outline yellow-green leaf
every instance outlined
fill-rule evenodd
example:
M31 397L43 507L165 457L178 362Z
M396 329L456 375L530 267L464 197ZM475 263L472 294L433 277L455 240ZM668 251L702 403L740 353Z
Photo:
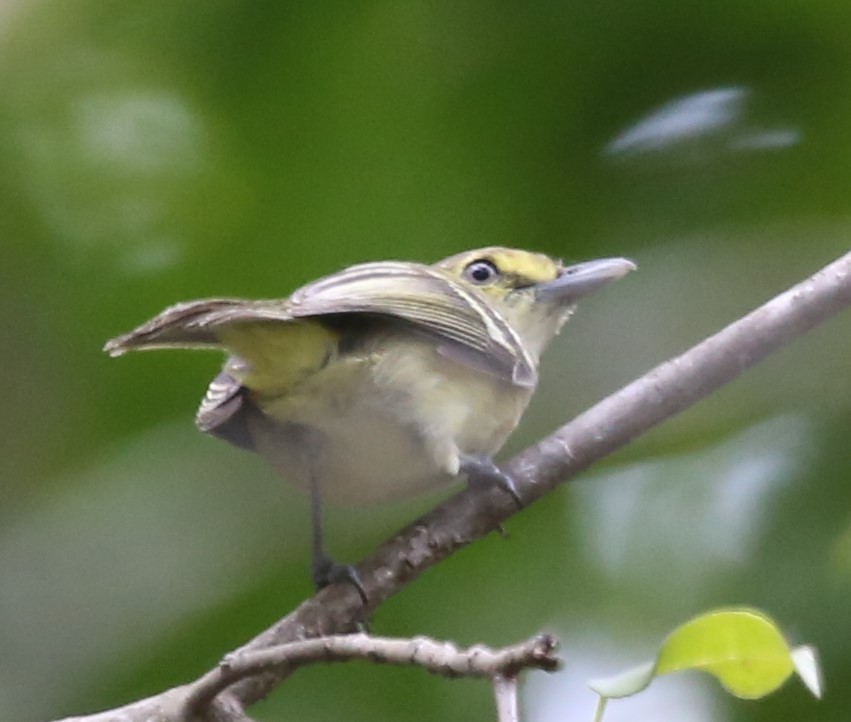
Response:
M589 682L589 686L601 696L594 722L601 719L607 700L634 695L648 686L659 675L682 670L701 670L715 676L728 691L739 698L754 699L768 695L782 685L794 670L816 698L821 696L821 675L814 648L807 646L791 649L776 623L764 613L750 608L732 608L712 611L691 619L673 631L663 643L655 659L614 676Z
M674 631L664 643L657 657L656 675L686 669L699 669L714 675L728 691L740 698L756 699L771 693L786 681L794 669L790 648L776 624L764 614L756 610L743 608L713 611L690 620Z

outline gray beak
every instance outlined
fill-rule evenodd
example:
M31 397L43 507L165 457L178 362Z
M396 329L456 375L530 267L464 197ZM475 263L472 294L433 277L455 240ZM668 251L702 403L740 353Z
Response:
M637 268L636 264L626 258L609 258L589 261L565 267L557 278L551 281L543 283L535 287L535 292L538 299L547 302L553 302L561 304L571 304L616 280L621 278Z

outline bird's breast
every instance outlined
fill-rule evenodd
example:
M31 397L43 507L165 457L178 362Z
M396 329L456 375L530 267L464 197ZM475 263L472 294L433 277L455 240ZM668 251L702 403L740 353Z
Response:
M497 452L516 426L533 392L442 357L428 340L415 337L402 343L397 339L377 339L354 355L341 356L284 395L254 399L277 432L260 434L256 446L284 477L305 486L313 473L319 479L324 497L334 500L369 502L413 495L451 480L457 475L462 454L492 455Z

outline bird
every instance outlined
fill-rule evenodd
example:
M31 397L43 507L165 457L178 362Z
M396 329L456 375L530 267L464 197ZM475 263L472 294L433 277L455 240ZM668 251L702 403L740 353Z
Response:
M461 252L432 264L402 261L381 261L357 264L303 286L284 299L210 298L176 303L133 330L108 341L103 349L114 357L129 351L156 349L219 349L227 354L222 371L212 380L196 414L196 426L203 432L264 457L283 478L310 492L312 524L312 576L317 589L333 583L351 583L366 602L362 581L354 566L335 562L326 551L322 525L323 501L370 503L413 495L462 478L498 484L523 504L512 479L496 465L493 458L517 426L537 386L540 356L576 308L577 301L637 268L626 258L605 258L568 265L545 254L514 248L494 246Z

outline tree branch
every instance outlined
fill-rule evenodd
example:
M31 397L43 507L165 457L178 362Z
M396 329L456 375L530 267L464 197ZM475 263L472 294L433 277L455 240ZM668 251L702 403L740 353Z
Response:
M219 694L239 680L283 667L292 672L298 667L317 662L340 662L356 660L421 667L435 674L448 677L515 677L522 669L535 668L555 672L562 662L553 653L556 647L555 639L548 635L540 635L518 644L497 650L481 645L462 650L453 644L424 637L409 639L395 639L375 637L360 633L324 637L229 655L215 668L190 685L186 699L187 718L200 714Z
M628 444L631 440L700 400L783 346L851 305L851 252L678 357L663 364L596 405L510 461L504 468L515 479L518 491L527 504L537 500L596 461ZM334 585L327 587L235 652L237 656L289 642L322 636L352 633L385 601L438 562L493 530L518 511L514 499L501 489L472 486L445 502L385 543L358 567L369 602L365 606L351 585ZM293 672L294 665L285 662L230 685L226 697L245 708L263 697ZM77 718L65 722L150 721L183 722L182 716L153 716L157 701L172 695L185 699L190 685L109 713ZM148 702L149 717L137 711Z

